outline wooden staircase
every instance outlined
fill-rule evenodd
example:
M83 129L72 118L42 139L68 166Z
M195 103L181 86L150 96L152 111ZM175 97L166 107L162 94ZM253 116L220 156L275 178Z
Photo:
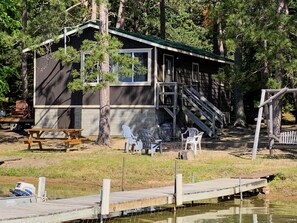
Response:
M222 128L225 124L225 116L223 112L222 112L202 95L191 86L181 86L179 90L177 82L158 82L157 85L157 98L156 109L163 109L172 117L173 123L173 137L177 136L176 135L176 129L177 115L181 107L181 109L185 115L203 131L210 137L217 137L217 131L218 127Z
M182 103L182 109L185 114L190 119L210 137L217 137L217 127L223 128L223 127L226 122L224 113L222 112L202 95L196 90L191 86L183 86L181 91ZM196 117L198 112L200 117Z

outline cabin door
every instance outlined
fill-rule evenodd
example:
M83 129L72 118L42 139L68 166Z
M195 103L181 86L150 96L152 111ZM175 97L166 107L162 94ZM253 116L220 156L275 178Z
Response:
M172 55L164 54L163 59L163 66L164 78L164 82L173 82L175 81L174 68L174 57Z

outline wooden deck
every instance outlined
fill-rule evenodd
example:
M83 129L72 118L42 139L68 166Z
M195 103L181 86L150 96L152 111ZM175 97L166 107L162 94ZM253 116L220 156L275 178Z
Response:
M80 219L97 219L100 215L100 194L94 195L79 197L65 199L53 200L41 203L31 203L24 205L19 205L12 207L0 207L0 222L4 222L15 223L20 222L24 223L45 222L59 222ZM182 185L182 201L184 202L197 201L205 199L217 198L221 197L234 195L242 192L260 189L267 187L267 179L238 179L222 178L220 179ZM174 204L174 189L173 185L168 187L163 187L129 191L115 192L110 192L110 202L109 209L111 214L116 212L147 207L154 206L160 206L170 204Z

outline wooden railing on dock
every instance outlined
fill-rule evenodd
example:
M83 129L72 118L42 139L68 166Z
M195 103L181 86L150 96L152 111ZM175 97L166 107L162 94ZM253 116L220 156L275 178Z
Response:
M101 216L101 199L106 199L102 205L108 205L104 211L105 217L109 217L109 214L128 210L154 206L159 206L171 204L188 202L234 195L239 193L248 191L261 190L267 187L267 179L238 179L224 178L195 183L185 184L179 184L182 180L180 176L177 184L173 186L128 191L112 192L106 194L102 196L98 195L94 195L55 200L50 200L45 202L24 204L12 207L0 207L0 221L12 223L23 222L21 223L48 222L58 222L69 221L79 219L97 219ZM111 186L109 184L105 182L105 185Z

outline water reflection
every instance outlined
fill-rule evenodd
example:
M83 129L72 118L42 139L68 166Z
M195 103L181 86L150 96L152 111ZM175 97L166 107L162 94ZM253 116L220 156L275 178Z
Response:
M174 223L240 223L278 223L297 222L297 214L296 210L297 204L291 205L292 209L288 211L285 207L286 204L280 205L271 204L266 200L254 198L255 199L250 199L239 202L238 200L216 204L201 204L189 207L189 206L177 209L176 214L170 210L160 211L143 214L131 214L130 216L105 220L104 222L116 223L121 222L121 223L130 222L137 222Z

